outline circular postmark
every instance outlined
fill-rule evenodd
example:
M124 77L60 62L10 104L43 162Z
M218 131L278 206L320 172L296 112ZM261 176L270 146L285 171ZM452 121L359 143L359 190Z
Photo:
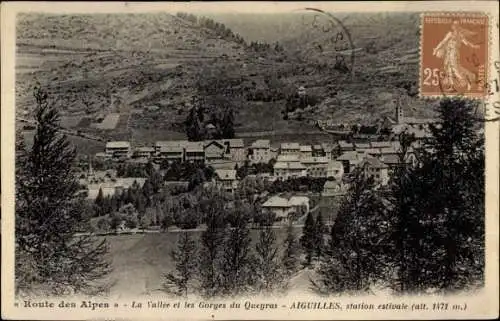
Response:
M490 81L486 83L486 97L483 102L483 106L485 115L485 121L500 121L500 61L495 61L493 64L495 72Z
M313 62L321 68L334 69L343 73L349 74L352 80L354 76L355 49L350 32L343 24L340 20L331 14L320 9L312 8L305 8L298 11L302 14L301 22L303 28L302 45L307 48L300 53L301 58L307 61Z

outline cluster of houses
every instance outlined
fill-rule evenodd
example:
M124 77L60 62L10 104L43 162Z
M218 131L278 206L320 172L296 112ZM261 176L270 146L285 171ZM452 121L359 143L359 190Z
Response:
M217 170L221 170L224 177L235 177L227 170L234 170L236 166L242 166L246 161L250 164L261 163L268 164L271 160L275 160L273 177L284 179L307 176L314 177L333 177L340 181L343 174L342 164L334 159L336 145L327 143L312 145L302 145L298 143L282 143L278 148L271 146L271 141L262 139L254 141L249 147L245 146L242 139L229 139L225 140L215 140L199 142L191 142L183 140L171 141L158 141L151 147L138 147L133 149L129 141L113 141L107 143L105 153L99 153L95 156L120 161L132 161L147 162L151 160L162 160L170 162L203 162Z
M131 143L127 141L112 141L107 143L105 152L96 154L96 157L111 159L121 161L129 159L133 159L147 161L152 159L157 160L164 160L172 162L196 162L201 161L209 163L220 161L226 161L243 162L246 158L245 147L242 139L227 139L225 140L216 140L197 142L192 142L185 140L163 141L158 141L152 146L147 146L132 148Z
M413 147L410 147L402 160L400 154L400 145L398 141L387 141L363 143L351 143L340 140L339 145L341 155L336 158L336 160L343 163L344 173L348 173L357 167L362 169L363 173L367 176L372 176L379 185L386 185L389 180L389 176L390 172L399 166L416 165L416 158L413 152Z
M234 170L236 165L240 166L246 161L250 163L268 163L274 159L272 178L283 179L302 177L327 178L332 177L338 181L342 180L343 175L350 172L356 167L360 167L373 176L382 185L387 183L389 176L389 170L401 164L399 153L400 147L398 141L349 142L341 140L335 144L325 143L314 145L307 145L291 142L281 143L278 148L273 148L269 140L257 140L246 148L242 139L230 139L200 142L178 141L157 141L153 147L139 147L133 150L129 142L107 142L106 147L105 157L118 160L129 159L138 159L146 161L153 159L162 159L171 162L204 162L211 165L225 177L232 179L236 175L229 170ZM410 163L415 161L411 148L405 161Z
M152 146L133 147L129 141L114 141L108 142L104 153L98 153L96 157L120 161L145 163L150 161L185 162L202 162L213 167L215 171L215 180L208 183L233 193L239 186L236 167L245 163L252 164L262 163L273 164L273 172L258 174L258 176L270 181L302 177L327 178L321 195L325 197L334 197L344 195L348 187L343 182L344 176L356 168L360 169L364 175L373 177L376 183L381 186L388 184L391 171L400 166L416 166L416 158L413 152L414 144L401 159L400 144L396 141L351 142L343 140L334 143L302 144L295 142L286 142L273 146L269 140L259 139L246 146L241 138L192 142L186 140L158 141ZM103 190L104 194L109 195L130 187L134 183L140 185L144 184L145 178L117 178L108 173L106 177L97 179L94 173L91 177L92 181L86 180L89 191L89 198L95 198L99 189ZM302 211L309 211L309 200L307 196L293 196L288 198L278 195L269 197L262 205L263 208L274 212L279 217L286 217L291 213L298 213ZM428 124L434 121L430 119L417 119L405 117L398 106L395 120L389 119L395 133L405 130L414 133L417 139L428 136Z
M102 171L94 171L91 162L87 171L80 173L79 182L80 185L85 187L87 198L92 200L96 199L100 191L102 192L102 196L106 197L115 195L125 191L135 185L138 187L142 187L146 181L146 177L118 177L116 169L110 169Z

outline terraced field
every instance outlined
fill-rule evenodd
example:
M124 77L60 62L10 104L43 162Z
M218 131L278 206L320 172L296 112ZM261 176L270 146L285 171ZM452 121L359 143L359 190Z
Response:
M294 15L258 21L245 15L222 21L249 40L256 38L252 30L268 30L264 38L271 43L278 40L285 45L285 52L278 54L272 50L258 53L235 42L222 39L208 29L202 28L186 20L166 14L64 15L52 16L33 14L20 17L17 27L17 65L16 94L18 110L30 112L34 105L31 89L37 80L47 88L55 106L69 119L70 126L106 138L121 137L133 137L143 143L151 141L153 136L159 139L173 139L185 136L182 125L195 92L194 83L200 75L225 68L228 78L234 80L232 100L236 107L235 121L237 136L246 137L268 135L272 139L290 139L299 129L303 133L316 131L312 125L317 119L351 123L372 123L385 116L393 115L394 97L402 95L407 97L406 113L410 116L432 117L433 112L426 102L420 101L416 95L418 32L417 16L410 14L395 15L390 17L349 16L341 17L352 37L355 54L355 76L331 68L334 60L326 54L308 54L315 43L324 38L314 38ZM320 102L303 113L302 121L284 120L282 114L286 101L282 99L271 101L248 100L248 96L257 91L266 92L277 90L287 93L293 92L299 86L305 86L309 93L319 96ZM87 124L89 118L92 124L99 113L104 116L117 112L121 115L113 130L111 123L98 130ZM291 32L274 33L276 25L290 27Z

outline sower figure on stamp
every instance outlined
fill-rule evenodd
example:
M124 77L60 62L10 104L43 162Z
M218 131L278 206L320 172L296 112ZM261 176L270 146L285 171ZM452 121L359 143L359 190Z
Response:
M466 87L470 91L472 83L475 79L475 74L464 67L460 63L460 48L462 44L475 49L479 49L479 45L471 43L467 38L469 36L475 35L476 33L460 27L458 21L454 21L451 27L451 31L447 33L443 40L434 48L433 55L439 58L443 58L444 74L443 84L449 89L455 88L455 79L459 87Z

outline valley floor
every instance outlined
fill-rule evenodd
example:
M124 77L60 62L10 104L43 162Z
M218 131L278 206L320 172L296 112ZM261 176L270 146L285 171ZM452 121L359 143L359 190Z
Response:
M170 254L175 248L177 239L181 233L173 232L159 233L129 234L125 235L109 235L105 236L110 248L109 256L112 262L112 273L107 277L111 285L110 296L136 296L162 294L163 275L172 271L174 267ZM286 235L286 228L276 229L278 249L281 245ZM290 286L295 289L302 288L307 291L308 281L305 287L302 286L304 282L301 277L293 277L297 280ZM257 240L259 230L251 230L251 236L253 241ZM190 230L194 238L198 239L201 234L200 230ZM297 227L297 236L299 233L300 227Z

